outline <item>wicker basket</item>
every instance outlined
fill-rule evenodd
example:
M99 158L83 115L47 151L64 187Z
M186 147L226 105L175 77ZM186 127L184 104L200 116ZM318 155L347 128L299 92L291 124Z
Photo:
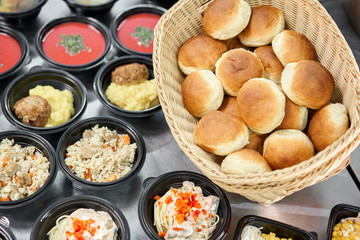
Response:
M341 102L347 107L351 122L350 127L344 135L330 146L310 159L292 167L263 174L250 174L245 176L226 174L220 171L220 158L203 150L196 145L193 138L193 132L198 119L189 114L183 104L181 94L181 86L185 76L177 66L177 53L182 44L192 37L205 33L202 27L202 14L210 1L202 0L181 0L162 16L155 30L154 50L153 59L155 75L161 104L167 122L175 139L183 151L202 172L214 182L227 191L240 194L251 200L261 203L269 204L278 201L284 197L328 178L338 173L346 167L349 162L350 153L355 149L360 140L359 136L360 126L359 118L360 112L360 77L359 70L353 55L343 36L335 23L318 1L312 0L246 0L251 6L264 5L271 5L281 10L285 16L287 29L291 29L306 35L315 47L318 60L333 74L336 83L335 92L330 102Z

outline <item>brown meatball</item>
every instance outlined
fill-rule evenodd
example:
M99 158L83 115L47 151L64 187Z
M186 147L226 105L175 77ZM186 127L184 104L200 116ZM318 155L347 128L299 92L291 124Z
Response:
M41 97L42 96L33 95L21 99L17 101L13 107L13 109L18 119L19 119L25 124L32 126L40 127L44 127L48 121L51 111L51 107L47 101L47 100Z
M129 64L117 67L112 73L112 76L111 81L120 85L131 85L138 84L143 82L149 78L149 73L147 67L143 64L136 63L132 63L130 64Z

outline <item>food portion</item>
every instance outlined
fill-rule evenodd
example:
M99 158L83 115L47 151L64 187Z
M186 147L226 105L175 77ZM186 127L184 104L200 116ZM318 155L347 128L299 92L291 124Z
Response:
M29 90L29 96L23 98L19 100L14 104L13 109L18 119L22 121L23 123L31 126L40 127L54 127L69 121L74 114L75 110L73 105L74 99L72 93L66 89L61 91L48 85L44 86L39 85Z
M104 93L110 102L118 107L126 110L135 111L139 111L148 109L153 107L159 104L155 79L148 80L149 74L147 67L143 64L135 63L124 65L118 67L112 72L111 81L112 81Z
M7 71L16 65L19 61L21 57L21 48L19 42L14 38L6 33L0 32L0 74L1 74Z
M242 0L212 0L205 8L200 28L207 34L193 35L179 47L177 59L179 68L186 76L182 82L181 94L184 108L198 120L193 133L193 139L196 145L208 152L224 157L219 166L223 173L243 175L269 170L268 165L274 170L293 166L309 159L343 136L349 128L349 119L346 107L331 107L335 111L323 110L335 98L334 91L342 91L335 88L335 81L333 75L326 67L316 60L315 46L304 34L284 28L291 25L286 24L284 15L281 10L269 5L259 5L250 7ZM210 81L210 74L204 82L203 69L214 72L223 89L224 95L215 90L215 81ZM240 153L243 148L256 150L261 156L244 158ZM251 134L243 134L237 123L243 122ZM318 110L314 115L307 109ZM340 100L337 92L336 101Z
M262 234L262 229L251 225L246 225L243 230L242 230L240 239L238 240L292 240L292 238L285 238L277 236L276 233L272 232L268 233L269 234L263 233Z
M46 56L58 63L66 65L83 65L94 61L100 57L104 53L106 46L105 38L101 32L92 25L80 22L66 22L57 25L51 29L43 36L42 43L42 49Z
M360 239L360 215L359 213L357 217L350 217L343 219L333 227L332 236L331 240L353 239L356 239L354 240Z
M118 134L115 130L111 130L104 126L102 127L96 125L91 129L87 129L82 133L82 138L73 144L67 147L66 154L65 163L72 172L77 176L88 181L97 182L107 182L114 181L123 177L131 171L135 157L137 147L136 143L131 143L129 135L125 134Z
M33 146L28 146L24 147L16 143L12 140L6 138L1 141L0 146L0 201L13 201L22 199L34 193L42 187L50 175L50 161Z
M153 51L154 29L161 16L156 14L150 13L138 13L129 16L120 22L119 26L117 28L117 36L119 40L123 45L132 50L137 52L144 53L152 53Z
M107 212L101 211L96 211L92 209L80 208L68 215L64 215L60 217L56 220L56 224L47 234L50 240L105 240L113 240L117 239L117 227L115 223L111 217Z
M88 5L92 6L104 4L110 2L110 0L72 0L72 2L84 5Z
M215 229L217 224L220 220L217 212L220 200L216 195L204 196L201 188L197 186L193 183L188 181L184 181L182 187L178 189L172 188L161 197L159 196L155 196L154 211L154 224L156 227L159 236L165 239L209 239Z
M39 3L41 1L39 0L1 0L0 3L0 12L4 12L15 13L25 11L33 7Z
M47 100L40 96L34 95L32 96L28 96L17 101L13 107L15 113L17 118L27 125L38 127L44 127L47 123L51 113L51 107Z

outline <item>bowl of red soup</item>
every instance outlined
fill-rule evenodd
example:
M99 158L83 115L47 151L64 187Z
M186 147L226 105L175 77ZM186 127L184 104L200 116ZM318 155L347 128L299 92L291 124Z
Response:
M43 26L38 32L36 36L36 47L40 55L51 65L70 71L81 71L90 69L100 64L104 61L105 57L109 51L111 44L111 39L105 26L96 20L88 17L78 16L70 16L53 20Z
M33 20L37 17L40 11L47 1L48 0L24 0L20 1L8 0L3 0L1 1L0 2L0 20L11 23L11 24L22 25L30 23Z
M26 61L26 57L28 54L28 43L25 37L21 33L6 26L1 25L0 28L0 79L4 79L17 71L24 65Z
M147 4L140 4L132 7L123 12L119 13L114 19L111 25L111 34L114 41L117 47L122 51L129 54L138 54L147 56L151 56L153 52L154 29L156 25L163 13L167 10L158 6Z

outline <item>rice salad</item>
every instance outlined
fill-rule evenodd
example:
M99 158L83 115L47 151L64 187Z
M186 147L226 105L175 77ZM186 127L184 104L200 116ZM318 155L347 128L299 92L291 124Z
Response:
M83 133L81 139L73 144L67 147L65 163L72 172L77 176L83 179L94 182L109 182L121 178L130 172L135 158L135 154L137 147L136 143L130 143L130 137L126 134L119 134L115 131L109 130L106 126L100 127L96 125L91 129L86 129Z
M12 140L6 138L1 141L0 146L0 201L13 201L22 199L34 193L44 185L50 174L50 163L48 159L33 146L28 146L24 147L18 144L14 144L14 140Z

